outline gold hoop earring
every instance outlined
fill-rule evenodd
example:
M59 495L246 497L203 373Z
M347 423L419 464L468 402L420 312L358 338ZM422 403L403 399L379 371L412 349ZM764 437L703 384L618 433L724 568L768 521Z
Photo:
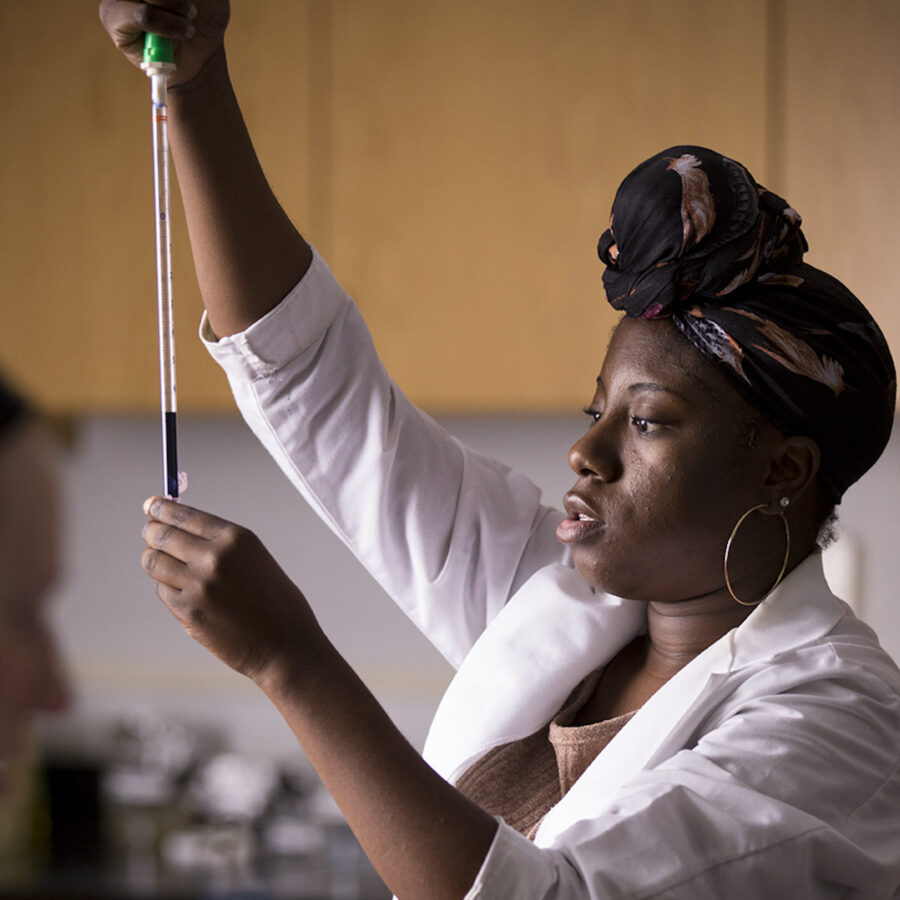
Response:
M778 509L778 514L781 519L785 529L786 546L783 563L780 571L774 583L758 601L743 601L735 594L729 577L728 566L730 552L734 539L745 520L754 512L767 508L769 504L759 504L748 509L738 520L730 536L726 545L724 560L724 573L727 590L732 598L740 605L751 607L760 604L778 586L783 578L787 568L790 552L790 534L789 525L783 511L789 503L788 497L782 497L780 503L782 509Z

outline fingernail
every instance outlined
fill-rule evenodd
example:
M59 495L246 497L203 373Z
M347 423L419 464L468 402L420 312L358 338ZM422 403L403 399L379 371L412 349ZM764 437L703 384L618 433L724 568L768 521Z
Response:
M154 497L150 497L144 501L143 506L143 510L145 514L149 516L153 515L153 506L155 502L158 498Z

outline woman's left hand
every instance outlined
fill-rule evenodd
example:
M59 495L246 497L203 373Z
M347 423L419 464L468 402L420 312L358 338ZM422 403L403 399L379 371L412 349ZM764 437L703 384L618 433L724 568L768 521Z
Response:
M157 594L188 634L232 668L263 686L282 677L288 669L295 675L327 643L302 593L290 580L255 535L247 529L207 513L163 498L153 497L144 502L144 510L150 520L141 532L147 546L142 555L142 566L157 584Z

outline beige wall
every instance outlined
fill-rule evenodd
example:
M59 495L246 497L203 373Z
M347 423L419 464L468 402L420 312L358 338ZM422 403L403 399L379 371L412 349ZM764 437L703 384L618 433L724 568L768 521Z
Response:
M367 316L386 364L417 402L438 411L575 409L587 400L613 317L603 301L595 249L617 182L636 162L672 143L705 143L737 158L802 212L812 247L809 259L842 277L876 312L896 353L900 350L900 315L893 300L900 282L900 256L896 252L900 134L897 118L899 6L894 0L740 0L451 0L234 0L230 54L240 96L269 176L289 212L326 255ZM61 412L154 410L158 405L148 83L113 52L97 20L94 0L23 4L0 0L4 97L0 274L4 287L0 359L51 408ZM232 404L220 376L193 337L200 309L181 217L174 216L179 395L182 409L226 410Z

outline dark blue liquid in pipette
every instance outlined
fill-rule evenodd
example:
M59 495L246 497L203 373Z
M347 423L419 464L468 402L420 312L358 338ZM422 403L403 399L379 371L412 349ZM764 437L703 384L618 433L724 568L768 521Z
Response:
M164 437L165 441L164 454L164 473L167 496L173 499L179 498L179 487L177 457L177 421L175 412L164 412Z

